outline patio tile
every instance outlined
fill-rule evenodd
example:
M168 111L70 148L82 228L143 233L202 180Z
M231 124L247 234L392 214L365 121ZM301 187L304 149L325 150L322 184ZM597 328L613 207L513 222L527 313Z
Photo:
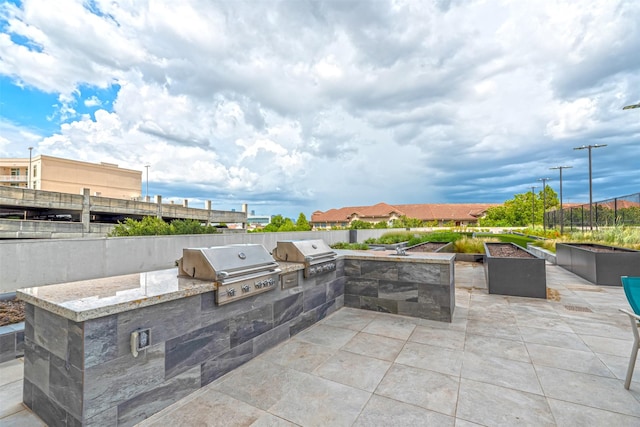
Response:
M2 374L0 377L0 386L2 386L17 381L22 380L23 376L24 368L24 362L23 358L20 358L2 362Z
M13 414L7 417L0 419L0 424L3 427L47 427L47 425L37 416L27 409L24 409L21 411Z
M532 364L507 359L493 356L488 357L484 356L480 356L471 352L465 352L462 367L461 377L522 391L542 395L542 389L537 379L535 371Z
M206 393L200 393L196 398L189 400L188 404L172 407L169 411L160 413L140 423L141 427L177 425L203 425L217 427L240 427L249 425L258 420L267 413L248 404L233 398L223 393L210 390Z
M602 353L595 353L599 358L612 373L616 378L624 380L625 379L630 358L630 355L623 356L619 356ZM632 387L636 382L638 384L637 388L640 390L640 363L636 362L636 368L632 377Z
M598 336L580 334L579 336L594 353L599 353L610 354L620 356L630 355L633 343L631 336L629 340L623 340ZM629 335L631 335L630 331Z
M403 349L396 359L396 363L438 372L449 375L458 376L462 367L463 351L411 342L407 342Z
M378 385L391 365L391 362L381 360L345 351L339 351L317 368L313 373L324 378L343 384L371 392L375 390Z
M22 405L23 379L18 380L0 387L0 425L3 425L2 418L24 410Z
M464 348L465 336L465 331L443 329L421 326L417 326L409 338L409 341L414 342L453 349L457 349L461 350Z
M402 349L406 341L397 339L385 337L377 335L360 332L341 348L343 350L362 355L368 356L387 361L394 361Z
M640 425L640 418L636 417L576 404L560 400L552 399L547 399L555 419L558 427L593 426L598 426L635 427Z
M311 372L330 357L338 351L325 346L318 345L295 339L285 342L266 353L262 357L274 363L296 370L306 372Z
M356 330L356 331L360 331L376 318L377 314L369 311L344 307L323 320L322 324L337 327Z
M542 396L473 380L461 378L460 389L456 418L465 420L487 426L555 426L552 414L546 399Z
M507 359L525 362L531 361L525 344L521 341L516 341L488 336L467 334L464 348L465 352L472 352L484 357L502 357Z
M331 348L339 349L357 334L357 331L349 329L327 326L321 323L313 326L295 336L296 339Z
M381 315L363 329L363 332L398 339L407 340L417 325L413 322L409 321L400 316L385 315Z
M511 315L502 319L482 318L469 318L467 325L467 334L491 336L499 338L516 340L521 341L522 339L514 316Z
M531 359L535 365L541 365L596 375L612 378L614 375L592 351L584 351L560 348L558 347L530 343L526 344Z
M625 390L621 380L592 375L543 366L536 366L536 370L545 395L548 397L619 413L640 417L640 404L629 391Z
M408 366L393 365L389 370L376 390L375 394L418 406L444 414L453 416L455 412L459 381L457 377L452 376Z
M370 393L322 378L304 374L306 378L297 386L291 389L274 405L270 408L269 412L293 423L305 426L351 426L360 413L370 397Z
M519 327L523 341L529 343L533 343L571 349L585 351L590 351L590 349L583 341L580 336L572 332L560 332L552 330L542 329L535 327L529 327L521 326Z
M354 424L353 427L394 427L417 426L454 427L455 418L412 405L386 398L387 397L373 395Z
M215 381L209 385L209 389L223 393L261 409L267 410L277 403L291 390L298 390L308 374L274 364L266 363L260 364L255 360L233 371L223 378L221 382Z

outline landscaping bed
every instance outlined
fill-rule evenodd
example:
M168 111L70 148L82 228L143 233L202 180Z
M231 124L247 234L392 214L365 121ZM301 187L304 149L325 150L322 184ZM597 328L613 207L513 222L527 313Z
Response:
M0 300L0 326L4 326L17 323L23 322L25 318L24 310L24 302L16 299L10 300Z
M640 276L640 251L627 248L588 243L556 243L556 257L558 265L597 285L621 286L620 276Z
M484 267L488 290L490 294L496 294L547 299L545 260L538 258L526 250L512 243L484 243L485 253Z

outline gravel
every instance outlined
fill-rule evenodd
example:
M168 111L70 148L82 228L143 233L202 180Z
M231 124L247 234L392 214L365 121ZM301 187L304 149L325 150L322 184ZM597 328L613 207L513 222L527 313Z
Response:
M24 302L17 300L0 300L0 326L23 322L25 318L24 311Z

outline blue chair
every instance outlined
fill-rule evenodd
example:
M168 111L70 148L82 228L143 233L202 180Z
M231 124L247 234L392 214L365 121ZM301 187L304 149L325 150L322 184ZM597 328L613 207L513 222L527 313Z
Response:
M634 342L628 367L625 383L625 388L629 389L636 361L638 350L640 346L640 335L639 331L640 323L640 277L636 277L622 276L621 279L625 294L630 305L633 311L633 313L627 310L620 309L620 311L628 315L631 323L634 336Z

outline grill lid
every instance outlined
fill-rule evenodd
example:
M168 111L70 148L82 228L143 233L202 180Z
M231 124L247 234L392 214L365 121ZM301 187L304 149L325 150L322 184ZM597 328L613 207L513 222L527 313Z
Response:
M203 280L224 281L243 276L263 274L279 271L277 263L265 248L259 244L238 244L224 246L204 248L183 248L183 257L179 260L180 274Z
M292 240L278 241L277 246L273 251L274 258L281 261L297 262L309 264L313 264L334 259L338 256L322 239L313 239L311 240Z

